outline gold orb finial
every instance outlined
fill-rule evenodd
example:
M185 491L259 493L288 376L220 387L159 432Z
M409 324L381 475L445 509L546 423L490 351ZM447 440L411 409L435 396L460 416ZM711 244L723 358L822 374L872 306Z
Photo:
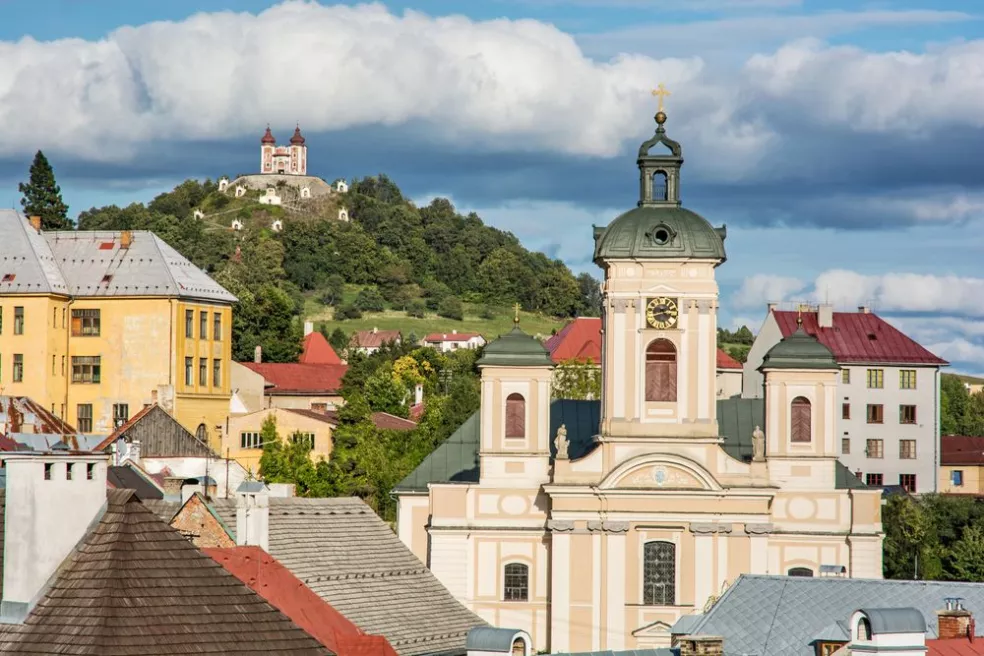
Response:
M514 306L514 323L517 327L520 322L520 314L521 306L518 302Z

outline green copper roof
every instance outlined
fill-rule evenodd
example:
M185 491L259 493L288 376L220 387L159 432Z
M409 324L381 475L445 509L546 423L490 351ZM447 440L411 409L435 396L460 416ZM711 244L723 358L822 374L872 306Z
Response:
M794 333L783 339L769 350L765 356L759 369L816 369L820 370L833 369L840 369L831 351L814 337L806 333L800 325Z
M671 205L639 206L619 216L606 228L595 227L595 242L594 261L600 264L601 260L625 258L660 259L709 259L721 262L727 259L724 244L726 227L713 228L708 221L699 215L683 207Z
M522 331L517 325L511 331L488 344L485 348L482 356L476 363L480 366L554 366L549 353L540 341Z

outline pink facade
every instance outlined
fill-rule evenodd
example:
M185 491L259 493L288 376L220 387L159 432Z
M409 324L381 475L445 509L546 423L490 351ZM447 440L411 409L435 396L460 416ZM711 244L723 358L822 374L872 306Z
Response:
M290 144L286 146L277 146L269 127L261 140L261 173L266 174L297 175L307 175L306 164L306 148L305 141L298 127L290 140Z

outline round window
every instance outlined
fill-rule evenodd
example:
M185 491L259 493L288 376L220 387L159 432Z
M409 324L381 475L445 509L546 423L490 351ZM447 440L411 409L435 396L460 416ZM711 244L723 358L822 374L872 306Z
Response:
M655 228L652 234L653 241L658 245L665 245L671 240L671 234L669 229L664 226Z

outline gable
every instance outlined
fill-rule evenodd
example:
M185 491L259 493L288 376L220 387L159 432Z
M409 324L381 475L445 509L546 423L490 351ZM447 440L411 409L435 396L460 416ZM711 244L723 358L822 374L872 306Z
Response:
M141 457L147 458L164 457L219 457L204 443L186 429L164 409L157 405L153 405L140 412L100 444L96 450L109 450L118 438L122 438L128 442L139 441Z
M237 546L232 532L204 499L196 492L188 500L169 521L169 525L178 531L198 548L225 548Z

